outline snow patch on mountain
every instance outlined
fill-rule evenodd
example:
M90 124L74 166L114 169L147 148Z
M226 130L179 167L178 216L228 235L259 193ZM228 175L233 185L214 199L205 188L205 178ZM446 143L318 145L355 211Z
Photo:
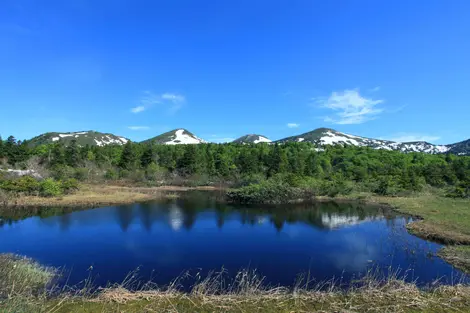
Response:
M94 138L95 143L99 146L104 146L114 144L121 145L127 143L128 140L122 137L118 137L117 139L110 137L112 136L106 135L104 136L103 136L99 139Z
M165 142L166 145L187 144L197 144L204 143L205 141L193 135L193 136L186 133L184 129L179 129L175 131L175 136L172 140Z
M257 139L253 141L255 144L263 142L267 143L271 143L272 142L271 140L267 138L262 136L258 136L258 139Z

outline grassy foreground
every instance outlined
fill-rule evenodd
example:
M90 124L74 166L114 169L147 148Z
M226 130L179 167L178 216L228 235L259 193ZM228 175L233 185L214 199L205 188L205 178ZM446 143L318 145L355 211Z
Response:
M178 281L164 289L148 286L138 291L130 291L126 289L126 283L96 292L91 292L85 288L80 290L64 289L57 291L50 287L54 277L54 271L39 265L30 260L10 255L0 255L0 312L64 312L181 312L321 312L470 312L470 287L462 285L433 287L432 289L422 290L395 277L382 280L371 274L346 291L336 287L332 281L310 287L306 280L300 280L295 288L268 288L263 285L263 279L254 272L241 271L229 285L223 281L223 273L214 273L196 283L188 294L177 291Z

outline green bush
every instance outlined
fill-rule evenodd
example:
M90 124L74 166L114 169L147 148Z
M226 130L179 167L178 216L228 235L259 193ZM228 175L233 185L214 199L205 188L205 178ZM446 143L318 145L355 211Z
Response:
M119 175L118 176L118 172L114 169L108 169L105 173L104 177L106 178L104 179L111 180L117 180Z
M464 184L462 183L457 186L452 188L446 195L447 197L456 198L470 198L470 184Z
M12 192L20 192L28 194L32 194L36 193L39 189L39 183L35 178L28 176L21 176L23 177L0 181L0 189L1 189Z
M229 201L239 203L281 203L299 200L305 198L305 194L303 190L299 188L292 187L285 183L274 180L269 180L259 184L255 184L228 191L226 195Z
M125 179L129 177L131 172L129 170L125 169L121 169L119 172L119 178Z
M74 178L80 181L86 181L84 180L88 179L88 170L85 168L77 168L75 169Z
M59 196L63 194L63 190L62 185L59 181L53 181L55 180L49 178L44 180L40 183L40 191L42 196L47 197L54 197Z
M69 179L67 179L61 182L61 187L64 193L71 193L78 190L79 188L79 183L77 179L71 178Z
M76 171L72 167L64 165L56 165L51 168L51 176L56 180L61 180L70 178L74 177Z

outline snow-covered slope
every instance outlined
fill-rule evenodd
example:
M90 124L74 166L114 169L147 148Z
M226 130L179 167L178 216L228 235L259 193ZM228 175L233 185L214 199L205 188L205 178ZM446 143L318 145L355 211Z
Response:
M405 152L421 152L433 154L444 153L448 152L451 148L451 146L435 145L425 142L410 142L404 143L363 137L347 134L326 128L320 128L313 131L296 136L294 136L279 140L280 143L291 142L310 142L318 146L333 145L340 145L344 146L349 145L366 147L370 147L375 149L394 150Z
M255 134L249 134L244 136L243 136L233 141L233 143L244 144L255 143L253 144L262 143L268 143L272 142L271 140L264 136Z
M148 139L143 142L151 142L157 144L175 145L178 144L192 144L207 143L204 140L196 136L190 132L185 129L177 129L170 131L155 137Z
M52 132L46 133L33 138L27 142L29 145L34 146L51 143L58 142L68 145L75 140L79 146L84 146L88 145L93 146L104 146L114 144L118 145L122 145L128 142L129 140L123 137L107 133L103 133L92 131L82 131L80 132L68 132L64 133Z

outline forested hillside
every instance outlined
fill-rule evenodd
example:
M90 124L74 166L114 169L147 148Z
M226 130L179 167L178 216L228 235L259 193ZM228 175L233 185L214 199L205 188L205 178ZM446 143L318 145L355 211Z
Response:
M395 151L377 150L365 147L353 147L329 146L323 151L319 151L310 143L260 144L242 144L159 145L146 143L134 143L128 142L124 145L92 146L79 146L74 140L68 147L58 142L31 148L26 144L9 137L6 141L0 141L0 158L4 168L34 169L57 179L75 178L79 180L93 181L122 179L127 181L151 183L174 183L182 181L191 181L198 184L212 184L219 182L240 186L260 182L282 176L282 181L294 185L306 185L321 189L334 187L342 193L354 188L360 188L382 194L394 194L404 191L419 191L426 185L446 189L453 196L468 196L470 183L470 157L451 155L432 155L421 153L402 153Z

